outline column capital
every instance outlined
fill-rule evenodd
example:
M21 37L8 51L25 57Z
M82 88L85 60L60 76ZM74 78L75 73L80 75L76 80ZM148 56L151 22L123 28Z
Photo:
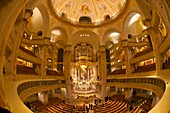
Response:
M143 24L147 27L151 27L151 19L147 18L143 20Z
M25 14L24 18L29 19L33 14L33 10L31 9L27 9L25 10Z
M104 45L101 45L99 48L100 51L106 51L106 49Z
M73 46L70 45L66 45L64 49L66 51L71 51L71 47Z
M50 37L44 37L43 40L43 44L45 45L49 45L50 43Z
M127 39L123 39L121 42L121 43L123 47L127 47L128 45L128 40Z
M28 20L25 18L22 19L22 20L26 26L28 24Z

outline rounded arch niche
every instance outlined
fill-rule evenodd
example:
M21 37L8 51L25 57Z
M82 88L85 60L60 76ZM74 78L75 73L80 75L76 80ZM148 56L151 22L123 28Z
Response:
M134 35L138 35L139 34L146 28L143 23L142 16L137 12L133 12L129 14L126 18L123 25L125 26L122 27L123 29L124 38L127 39L129 34Z
M100 43L100 38L99 37L95 32L87 30L81 30L79 31L74 33L71 37L71 39L69 43L72 45L72 49L73 49L74 49L75 45L76 45L82 42L88 42L93 48L93 52L94 54L98 51L98 47ZM74 51L74 50L71 50L73 51Z
M51 31L51 34L50 41L57 44L59 46L63 48L63 46L67 44L68 40L68 36L66 31L64 31L66 30L60 27L57 27L55 28Z

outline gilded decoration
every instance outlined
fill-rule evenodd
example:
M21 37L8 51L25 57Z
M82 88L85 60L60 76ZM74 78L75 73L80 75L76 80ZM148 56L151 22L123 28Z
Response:
M74 24L77 22L79 22L79 19L82 17L88 17L91 19L91 23L100 23L105 21L105 17L106 15L110 17L110 19L114 19L119 13L121 13L126 3L126 0L51 0L51 5L53 9L58 17L62 17L62 13L63 14L67 15L64 19Z
M79 11L85 14L87 14L91 12L90 7L89 9L89 5L85 4L83 4L81 8L81 11Z

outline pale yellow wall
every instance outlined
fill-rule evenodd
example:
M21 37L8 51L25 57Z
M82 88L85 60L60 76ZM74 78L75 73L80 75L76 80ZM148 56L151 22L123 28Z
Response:
M40 11L38 8L36 8L33 10L33 14L27 26L29 30L33 32L44 31L43 19Z

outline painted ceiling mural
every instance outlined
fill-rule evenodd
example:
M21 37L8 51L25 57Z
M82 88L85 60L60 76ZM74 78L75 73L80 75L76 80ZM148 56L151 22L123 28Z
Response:
M74 22L78 22L81 17L89 17L93 23L101 22L104 21L106 16L109 16L109 18L114 19L122 10L125 5L126 1L127 0L51 0L51 4L53 8L58 16L66 18L70 21Z

